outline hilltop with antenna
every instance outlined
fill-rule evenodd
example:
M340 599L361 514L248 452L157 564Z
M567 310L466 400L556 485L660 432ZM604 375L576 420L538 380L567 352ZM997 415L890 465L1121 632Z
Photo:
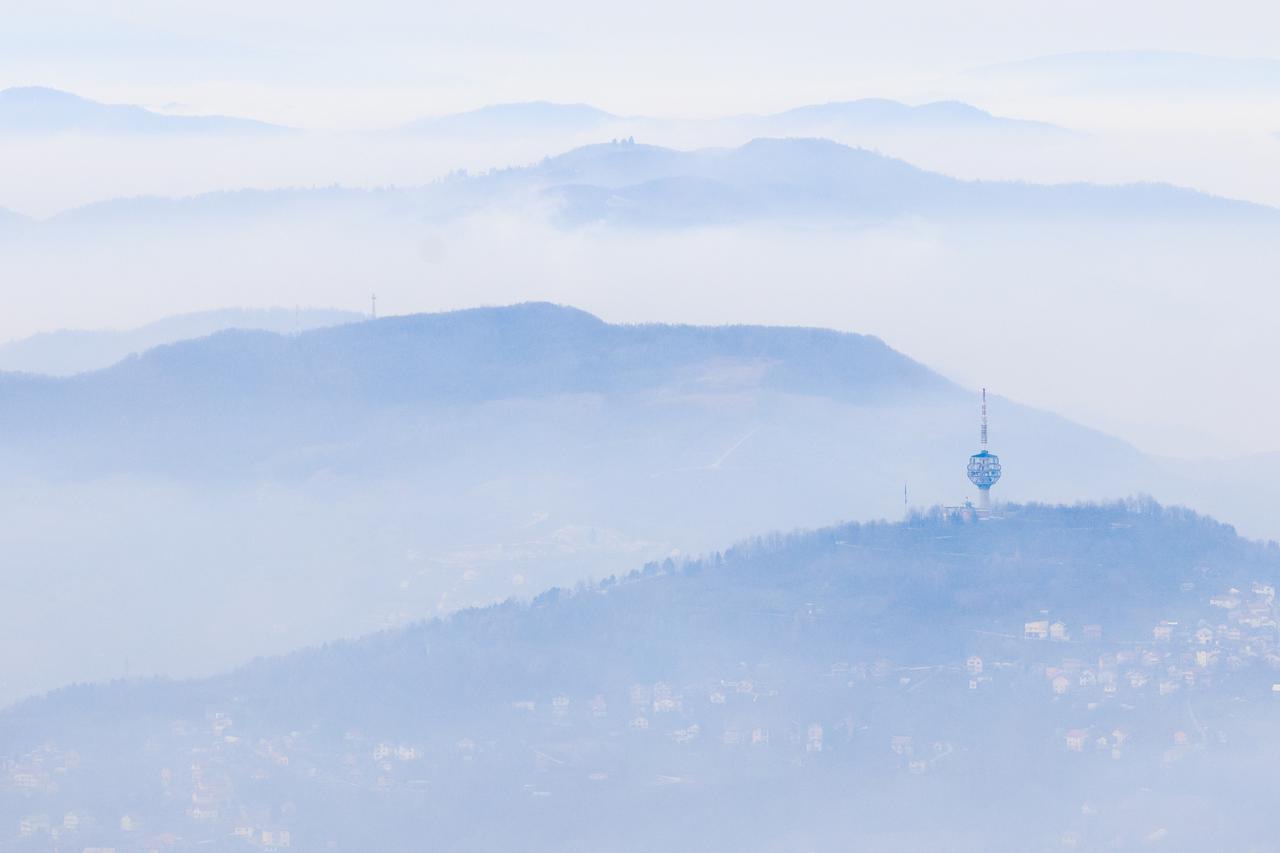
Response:
M156 833L225 839L247 822L291 832L294 850L368 851L373 813L379 851L421 851L423 838L447 851L791 850L800 835L818 850L979 851L1059 849L1066 834L1086 849L1131 848L1161 825L1179 850L1266 849L1274 835L1275 715L1271 665L1280 552L1189 512L1133 501L1101 506L1005 506L1001 524L977 524L930 512L897 524L855 524L755 539L700 559L661 559L613 577L266 659L212 678L190 681L151 680L71 687L0 713L0 763L41 783L0 799L0 826L34 814L129 814ZM136 836L111 820L92 830L95 843L126 848ZM1227 797L1205 800L1206 777Z
M873 337L812 328L748 326L613 325L570 307L534 304L423 315L381 316L376 320L293 334L233 331L162 347L106 370L70 379L0 375L0 467L10 488L0 509L27 531L14 547L10 618L0 629L0 640L17 646L37 630L55 578L76 577L75 585L55 587L67 635L90 635L113 667L129 652L135 672L188 674L382 625L618 570L669 554L705 551L762 530L806 528L848 519L899 516L904 481L926 506L955 493L972 395ZM1123 443L1050 415L1001 401L991 404L1000 421L1001 449L1018 458L1018 500L1067 500L1132 493L1159 480L1145 458ZM8 691L102 676L102 664L68 644L44 644L7 673ZM110 577L85 571L87 542L100 554L126 554L139 586L108 615L98 605L114 588ZM198 576L217 580L201 592L201 632L190 631L185 613L162 607ZM113 510L110 526L82 511L87 491ZM247 607L282 630L266 633L242 630ZM1064 459L1100 459L1106 477L1085 477Z
M988 421L986 388L983 388L981 394L980 450L971 456L966 470L968 478L978 489L978 498L977 507L980 512L988 514L991 510L990 489L1002 476L1002 467L999 457L988 450Z

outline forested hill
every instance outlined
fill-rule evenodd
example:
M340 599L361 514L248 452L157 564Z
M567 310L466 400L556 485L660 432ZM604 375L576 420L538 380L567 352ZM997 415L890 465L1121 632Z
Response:
M13 468L74 471L78 477L103 472L237 472L305 454L310 464L331 465L335 452L345 459L339 465L367 472L370 459L392 458L395 472L441 452L450 460L497 458L513 445L541 434L520 420L487 418L487 404L545 405L547 418L581 422L565 398L598 401L590 410L613 418L625 406L639 407L604 432L612 435L680 409L675 419L725 421L708 403L753 401L764 395L799 395L861 407L913 402L967 402L972 398L937 373L870 336L814 328L611 324L583 311L545 302L395 317L289 334L235 330L161 346L102 370L64 378L0 373L0 427ZM643 431L659 437L671 433L670 418ZM547 435L553 445L575 427L568 423ZM488 446L468 453L453 450L459 441ZM785 405L760 409L760 417L790 408ZM504 438L485 441L497 429ZM514 459L508 471L528 462ZM557 446L552 453L578 451Z
M296 849L369 850L420 850L423 838L450 850L785 850L798 841L812 850L1047 850L1067 842L1090 849L1136 849L1155 835L1178 849L1256 848L1273 833L1267 805L1275 760L1276 583L1280 578L1280 548L1240 540L1231 528L1187 512L1139 501L1105 506L1009 506L984 522L931 513L897 524L850 525L760 539L703 559L652 564L630 574L366 637L254 663L220 677L183 683L153 681L70 687L0 714L0 822L38 827L13 850L45 850L38 815L77 814L76 843L136 850L155 837L172 849L239 850L245 837L289 838Z
M634 681L706 679L746 661L789 667L799 662L881 657L924 664L953 659L978 634L1019 637L1025 621L1046 617L1079 630L1083 624L1100 625L1109 642L1146 640L1161 619L1192 625L1208 594L1261 582L1280 583L1280 548L1239 538L1231 527L1191 513L1140 499L1119 505L1005 506L996 518L975 522L934 510L900 523L855 524L756 539L708 557L652 563L625 575L566 589L553 588L525 604L511 602L462 612L399 630L256 662L231 674L175 687L164 682L70 688L18 706L7 713L6 731L53 731L75 722L84 709L105 703L129 720L195 712L204 705L235 702L245 714L278 725L366 725L374 722L411 727L427 719L460 719L531 692L618 689Z
M718 366L728 375L708 378L722 386L734 383L869 402L927 391L957 390L934 372L873 337L822 329L750 326L613 325L577 309L545 303L404 316L314 330L293 337L262 331L232 331L160 347L106 370L65 380L0 378L0 393L33 413L128 403L132 416L156 406L170 409L179 404L218 408L228 402L269 408L276 401L297 402L320 398L342 404L443 404L571 393L625 393L702 380Z
M1238 539L1231 528L1183 511L1139 503L1131 507L1012 507L999 521L962 522L931 514L900 524L861 524L763 538L701 560L653 564L620 578L569 590L552 589L527 606L510 604L472 611L396 633L251 666L216 689L248 695L284 683L317 690L305 707L330 709L341 696L379 695L381 685L430 685L407 707L393 701L371 703L392 715L464 716L473 703L510 700L513 691L618 689L636 681L698 681L732 669L741 661L774 664L783 672L805 661L887 657L894 661L926 664L948 659L974 630L1019 636L1025 621L1046 613L1079 629L1085 622L1103 625L1113 640L1146 638L1159 620L1184 617L1197 596L1180 590L1184 581L1214 592L1258 580L1280 581L1280 551Z

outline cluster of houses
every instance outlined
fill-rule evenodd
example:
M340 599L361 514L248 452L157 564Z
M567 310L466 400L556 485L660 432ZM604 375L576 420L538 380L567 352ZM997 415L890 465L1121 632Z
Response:
M365 790L432 789L457 765L483 760L488 751L504 749L506 731L481 732L429 745L347 731L338 744L295 731L268 737L240 733L229 712L211 711L202 722L174 721L166 743L148 743L147 750L166 755L153 792L160 803L179 804L184 823L148 814L92 815L81 810L32 810L21 815L8 833L30 840L46 838L58 849L95 850L88 838L112 838L120 850L164 849L179 839L234 839L248 850L281 851L297 845L284 814L248 811L237 795L237 783L283 777L316 779ZM800 685L807 691L871 684L915 697L914 689L930 681L935 689L976 691L980 698L997 679L1027 679L1044 684L1043 700L1072 710L1149 701L1211 686L1219 676L1260 662L1280 673L1280 643L1274 586L1258 582L1245 590L1232 588L1207 600L1194 619L1162 619L1143 636L1104 639L1102 626L1037 618L1023 623L1021 634L1003 639L1039 651L1012 663L977 654L933 666L900 667L885 660L835 664L804 676L822 683ZM852 722L797 715L785 696L800 680L763 684L744 668L739 675L690 684L636 683L612 696L600 691L517 699L510 703L511 723L532 733L531 772L544 773L566 764L553 746L536 746L544 733L547 743L572 743L575 727L593 727L614 737L677 748L745 749L799 763L818 759L856 737ZM81 768L81 755L74 750L45 746L26 755L0 760L0 795L35 805L56 800L65 780ZM947 738L881 728L871 735L856 734L904 773L925 774L961 748ZM1134 741L1129 726L1096 723L1058 729L1060 748L1064 752L1126 756ZM1189 727L1166 733L1169 754L1196 747L1205 733ZM609 775L594 767L580 768L582 777L601 782ZM545 784L530 784L532 795L550 796ZM1279 675L1274 689L1280 702Z
M170 746L184 744L156 774L155 802L163 803L166 815L178 810L186 819L185 825L171 827L172 820L137 811L108 815L73 808L59 814L43 811L22 814L17 821L16 841L40 850L45 841L49 849L102 853L169 850L184 842L207 843L223 836L242 843L246 850L277 851L293 847L291 831L269 815L252 815L236 802L232 757L246 746L235 733L230 715L214 711L203 726L176 720L170 726ZM33 803L59 798L59 783L82 765L78 752L45 746L19 759L3 761L7 789ZM285 766L289 763L279 739L262 741L250 749L257 762ZM153 741L145 745L144 753L160 753L165 747ZM250 774L253 779L265 777L260 768ZM112 839L108 846L99 842L102 838Z
M1212 686L1223 671L1238 672L1257 663L1280 674L1280 623L1277 619L1275 585L1255 581L1247 592L1234 588L1209 598L1206 610L1192 621L1165 619L1155 624L1146 638L1120 643L1088 660L1080 656L1063 656L1058 664L1043 666L1043 676L1053 696L1086 699L1084 707L1091 710L1109 699L1120 696L1135 701L1153 696L1166 697ZM1106 751L1116 758L1121 757L1130 733L1121 728L1101 732L1089 728L1073 728L1063 733L1063 746L1068 752ZM1022 637L1027 640L1073 643L1072 633L1066 624L1042 619L1025 622ZM1166 760L1172 760L1195 741L1204 739L1206 733L1179 728L1170 733ZM967 660L971 688L980 687L985 663L975 655ZM1085 625L1081 633L1084 646L1102 639L1100 625ZM1280 679L1270 689L1280 696ZM1184 584L1184 591L1191 591L1192 585Z
M65 750L49 745L45 745L15 759L0 759L0 772L15 792L33 794L39 793L52 794L58 790L60 780L80 766L80 754L74 750Z

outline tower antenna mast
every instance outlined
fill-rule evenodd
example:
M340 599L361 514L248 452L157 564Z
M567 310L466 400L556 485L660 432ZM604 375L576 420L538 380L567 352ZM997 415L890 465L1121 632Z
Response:
M978 489L978 513L987 514L991 511L990 489L1001 477L1002 467L998 456L988 451L988 426L986 388L982 388L981 404L980 450L970 457L967 469L968 478Z
M988 426L987 411L986 390L984 386L982 390L981 405L981 423L980 442L982 449L986 449L988 445Z

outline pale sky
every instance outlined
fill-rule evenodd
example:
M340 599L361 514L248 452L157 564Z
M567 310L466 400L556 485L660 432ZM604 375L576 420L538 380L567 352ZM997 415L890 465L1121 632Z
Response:
M466 4L446 3L204 0L194 2L45 0L41 4L0 2L0 86L42 84L73 90L96 98L237 114L308 127L369 126L504 101L539 99L591 102L616 112L679 115L771 110L805 102L875 95L928 95L958 71L986 64L1064 52L1102 50L1176 50L1243 58L1280 56L1280 5L1256 0L1229 0L1212 5L1184 0L1048 2L842 2L815 0L765 4L722 0L694 3L665 0L621 4L560 0L532 4L475 0Z

